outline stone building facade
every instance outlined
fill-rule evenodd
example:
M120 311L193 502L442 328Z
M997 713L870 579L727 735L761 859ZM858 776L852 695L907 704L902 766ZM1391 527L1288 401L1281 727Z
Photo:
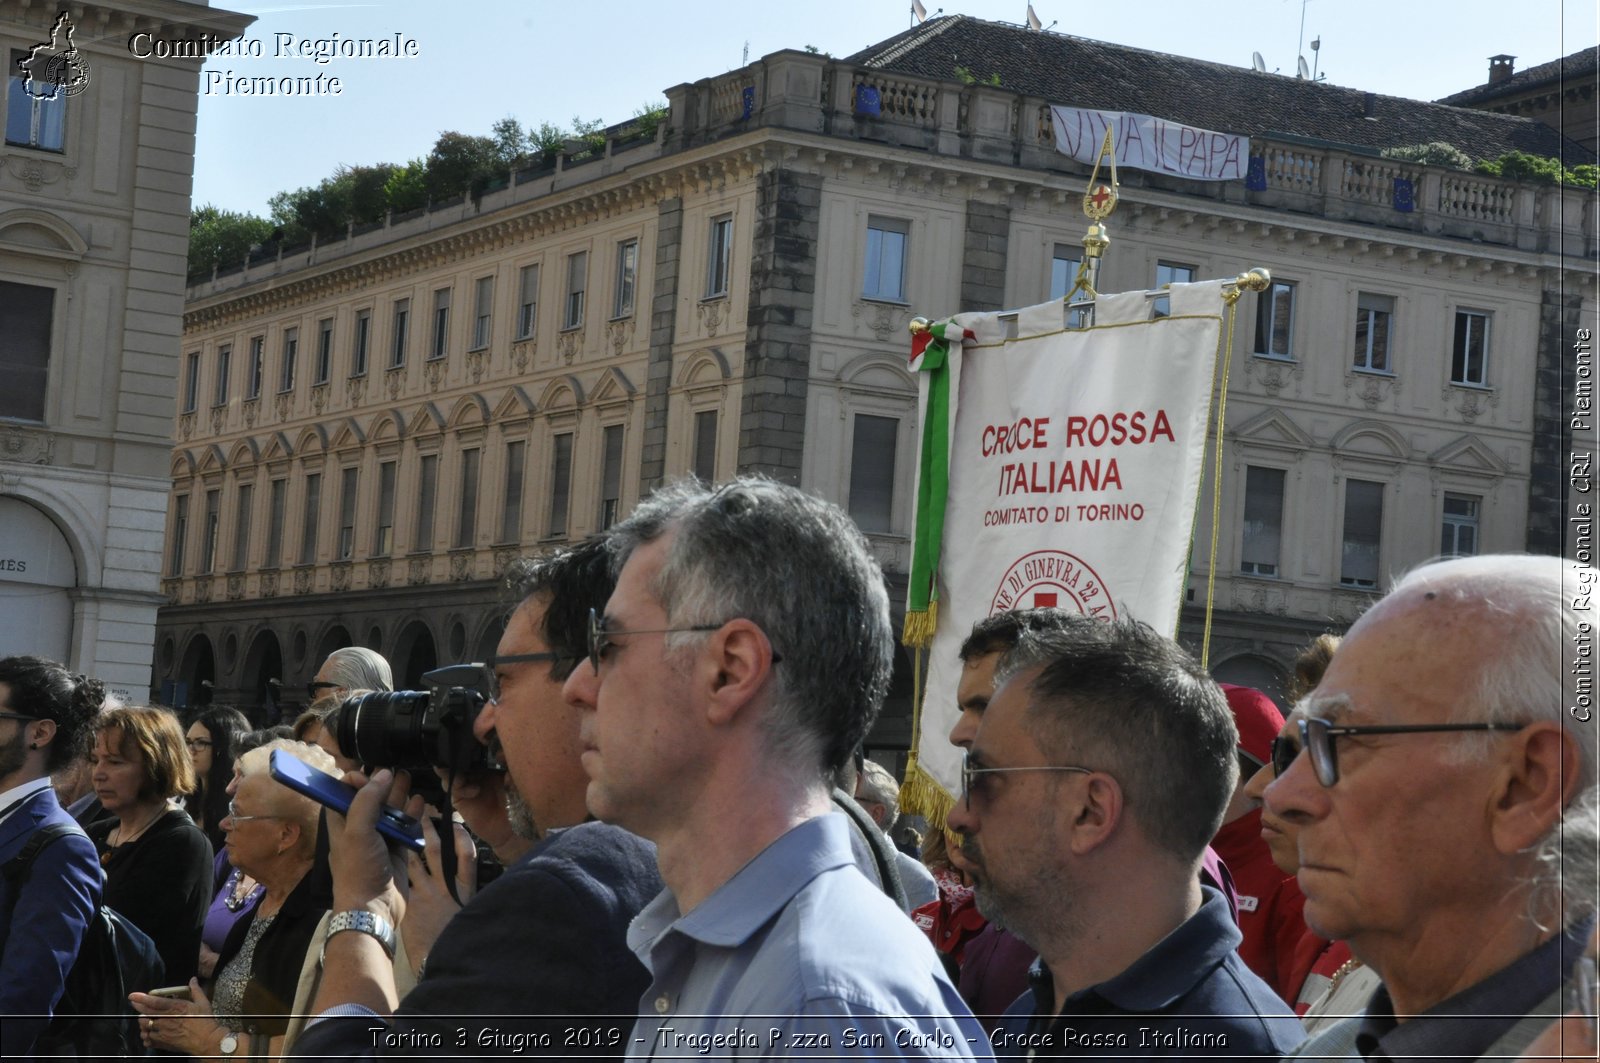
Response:
M0 142L0 369L7 383L0 404L0 597L7 605L0 626L0 654L36 653L97 675L125 694L142 698L150 685L165 517L169 504L173 380L177 377L199 61L136 60L125 44L135 32L175 38L204 31L223 39L238 35L251 19L201 4L163 0L75 3L61 23L55 6L0 0L0 59L4 59L4 135ZM64 73L52 81L50 62Z
M1148 53L953 16L936 20L848 59L782 51L726 75L669 89L670 114L654 138L617 128L603 149L512 175L507 187L357 231L332 244L279 251L188 290L156 683L214 683L217 699L261 706L273 680L296 690L331 649L354 641L385 653L408 684L434 664L490 653L504 614L497 576L509 557L604 529L666 477L764 472L831 498L857 517L902 599L912 520L917 385L905 368L909 318L1032 304L1058 295L1081 249L1084 167L1054 150L1047 104L1110 106L1250 135L1259 170L1250 187L1127 171L1099 289L1117 292L1268 267L1277 286L1242 302L1231 356L1212 659L1217 674L1277 691L1295 651L1311 634L1345 625L1399 570L1442 551L1560 549L1560 500L1539 493L1536 448L1560 445L1559 401L1540 391L1538 367L1559 357L1559 331L1593 315L1593 201L1582 194L1377 159L1378 141L1422 143L1442 124L1496 145L1548 145L1557 134L1520 119L1384 98L1168 56L1164 78L1149 78ZM1209 568L1210 497L1203 502L1184 637L1195 636ZM874 744L905 746L910 686L904 667ZM965 83L948 69L952 47L984 80ZM1252 94L1257 111L1192 110ZM1030 79L1035 71L1069 71L1071 89ZM1209 78L1226 84L1199 94L1163 90Z

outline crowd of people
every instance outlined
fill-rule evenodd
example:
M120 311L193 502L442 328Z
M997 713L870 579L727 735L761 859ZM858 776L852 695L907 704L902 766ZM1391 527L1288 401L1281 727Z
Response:
M1567 711L1560 663L1592 636L1592 609L1566 592L1569 563L1553 557L1490 556L1433 562L1405 575L1343 637L1319 637L1300 658L1285 715L1263 692L1218 683L1177 643L1133 619L1107 622L1047 608L984 618L962 645L960 681L950 742L965 751L959 791L943 822L920 835L899 820L897 779L861 752L889 684L894 649L885 584L865 540L839 508L774 481L743 478L712 488L688 482L661 488L607 535L513 568L514 605L495 655L470 674L484 701L470 721L483 757L428 781L341 747L343 705L393 684L387 663L370 649L337 650L308 687L311 709L290 728L252 732L237 712L114 705L97 682L35 657L0 659L0 1054L18 1057L59 1038L73 962L97 908L108 905L147 934L165 974L129 994L139 1049L205 1059L505 1056L1198 1057L1339 1059L1593 1057L1597 786L1595 725ZM347 814L327 810L272 778L271 756L292 756L359 787ZM388 804L418 820L424 852L401 850L375 829ZM72 827L15 876L16 857L46 825ZM456 823L413 792L445 786Z

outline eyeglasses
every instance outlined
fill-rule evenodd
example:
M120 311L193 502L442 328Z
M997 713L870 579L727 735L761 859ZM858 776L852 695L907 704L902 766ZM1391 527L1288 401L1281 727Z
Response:
M497 668L502 665L523 663L552 662L575 659L567 656L550 652L519 654L487 657L481 665L485 674L484 689L489 701L498 702L501 696L501 689Z
M1077 766L1029 766L996 768L992 767L973 767L972 756L969 752L964 754L961 771L962 797L968 812L972 807L974 794L983 783L982 776L1015 772L1034 772L1041 771L1092 774L1094 770ZM980 803L984 797L983 793L978 793Z
M213 748L213 741L206 738L188 738L186 737L184 741L186 746L192 751L198 751Z
M328 689L338 689L341 684L325 681L311 681L306 684L306 689L308 697L315 702L320 696L322 691Z
M241 815L236 812L236 799L229 801L227 808L228 812L227 818L236 824L242 822L263 819L281 819L285 817L265 814L257 815Z
M727 621L721 623L677 628L622 631L606 631L605 620L595 608L589 610L588 639L588 658L597 676L602 661L611 645L611 638L618 636L699 632L711 632L719 630ZM782 659L775 651L771 656L774 663Z
M41 718L16 713L0 712L0 719L10 719L25 722L36 722Z
M1339 781L1335 738L1371 734L1397 734L1494 731L1513 732L1523 729L1527 724L1489 722L1444 724L1337 726L1327 719L1316 717L1305 717L1298 720L1299 745L1287 736L1278 736L1272 743L1271 760L1276 775L1281 776L1289 770L1302 748L1309 750L1317 781L1325 788L1334 786Z

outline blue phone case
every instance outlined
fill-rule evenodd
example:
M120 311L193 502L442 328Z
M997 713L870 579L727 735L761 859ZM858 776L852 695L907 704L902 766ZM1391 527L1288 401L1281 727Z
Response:
M347 813L358 790L339 779L309 765L281 749L274 749L270 758L270 774L276 781L342 814ZM420 853L425 849L420 822L398 809L384 805L377 823L377 830L389 840Z

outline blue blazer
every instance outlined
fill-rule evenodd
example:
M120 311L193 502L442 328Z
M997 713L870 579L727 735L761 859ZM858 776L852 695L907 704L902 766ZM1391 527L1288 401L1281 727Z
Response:
M86 927L102 901L102 875L94 844L81 833L59 838L38 853L26 882L17 890L0 875L0 1017L0 1058L28 1057L36 1037L44 1031L63 992L65 980L77 956ZM73 818L61 808L52 789L48 786L27 799L0 826L0 865L15 857L36 830L51 823L77 827Z

